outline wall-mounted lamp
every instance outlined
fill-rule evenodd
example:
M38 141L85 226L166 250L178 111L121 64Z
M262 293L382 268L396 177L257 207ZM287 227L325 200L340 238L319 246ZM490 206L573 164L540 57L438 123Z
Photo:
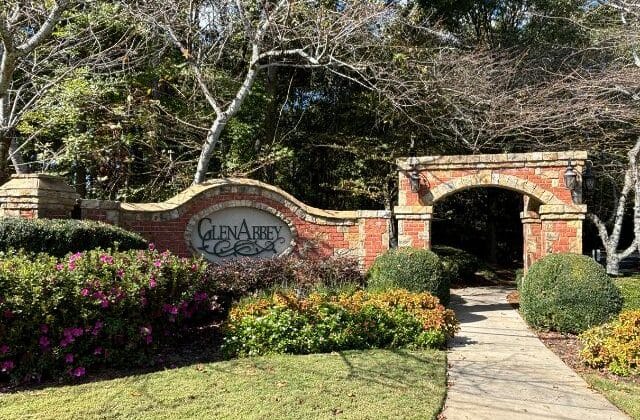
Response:
M410 188L413 193L417 193L420 191L421 183L421 179L420 174L417 168L417 165L414 164L411 171L409 172L409 176Z
M578 191L578 174L574 166L569 159L564 175L565 186L570 190L573 202L579 205L581 198L580 191Z
M583 184L587 191L593 191L595 188L595 176L592 169L593 163L588 160L585 164L585 168L582 174L582 178Z
M573 164L572 164L571 160L569 160L564 174L565 186L573 193L576 189L578 181L578 175Z

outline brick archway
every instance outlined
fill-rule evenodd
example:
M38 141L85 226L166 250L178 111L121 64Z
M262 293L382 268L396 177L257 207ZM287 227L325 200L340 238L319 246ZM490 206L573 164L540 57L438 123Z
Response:
M582 253L582 225L587 207L581 204L581 189L580 180L574 198L564 182L564 174L569 160L580 174L587 158L586 152L570 151L560 152L485 155L439 156L415 157L398 159L399 177L398 205L393 209L398 223L398 245L431 248L431 223L435 203L457 192L471 188L490 187L506 188L523 194L523 208L521 214L523 229L523 262L526 270L534 261L550 253L563 252ZM419 192L415 193L410 189L409 172L414 168L419 171L421 180Z

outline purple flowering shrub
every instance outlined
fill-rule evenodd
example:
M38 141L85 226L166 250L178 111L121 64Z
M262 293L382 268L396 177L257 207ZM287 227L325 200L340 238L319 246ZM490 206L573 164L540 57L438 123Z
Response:
M206 264L203 260L179 258L167 252L151 251L129 251L113 253L97 250L72 254L61 260L42 254L31 256L21 253L8 254L0 260L0 380L28 381L45 376L82 377L93 367L102 365L115 366L129 366L149 361L158 345L175 339L186 326L204 319L218 309L213 283L207 281L205 276Z

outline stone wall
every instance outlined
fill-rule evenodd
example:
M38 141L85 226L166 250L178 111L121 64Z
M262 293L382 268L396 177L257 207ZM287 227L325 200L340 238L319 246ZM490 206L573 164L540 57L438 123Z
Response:
M97 200L81 200L82 218L105 221L139 233L152 242L160 249L168 249L179 255L189 255L193 252L185 235L195 215L206 211L236 206L257 208L268 212L287 222L294 234L294 246L291 251L297 255L310 257L345 256L356 257L363 268L368 268L376 257L388 249L390 213L386 211L334 211L317 209L304 204L278 188L256 181L245 179L220 179L193 186L166 202L137 204Z

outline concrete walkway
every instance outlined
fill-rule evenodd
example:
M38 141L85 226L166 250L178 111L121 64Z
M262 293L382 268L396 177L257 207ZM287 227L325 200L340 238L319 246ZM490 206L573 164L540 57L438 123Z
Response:
M443 415L447 420L470 419L478 420L483 419L629 419L601 395L588 388L587 384L540 341L528 328L517 312L506 302L506 295L514 289L497 286L452 290L452 305L461 324L461 330L452 343L448 354L450 385Z

